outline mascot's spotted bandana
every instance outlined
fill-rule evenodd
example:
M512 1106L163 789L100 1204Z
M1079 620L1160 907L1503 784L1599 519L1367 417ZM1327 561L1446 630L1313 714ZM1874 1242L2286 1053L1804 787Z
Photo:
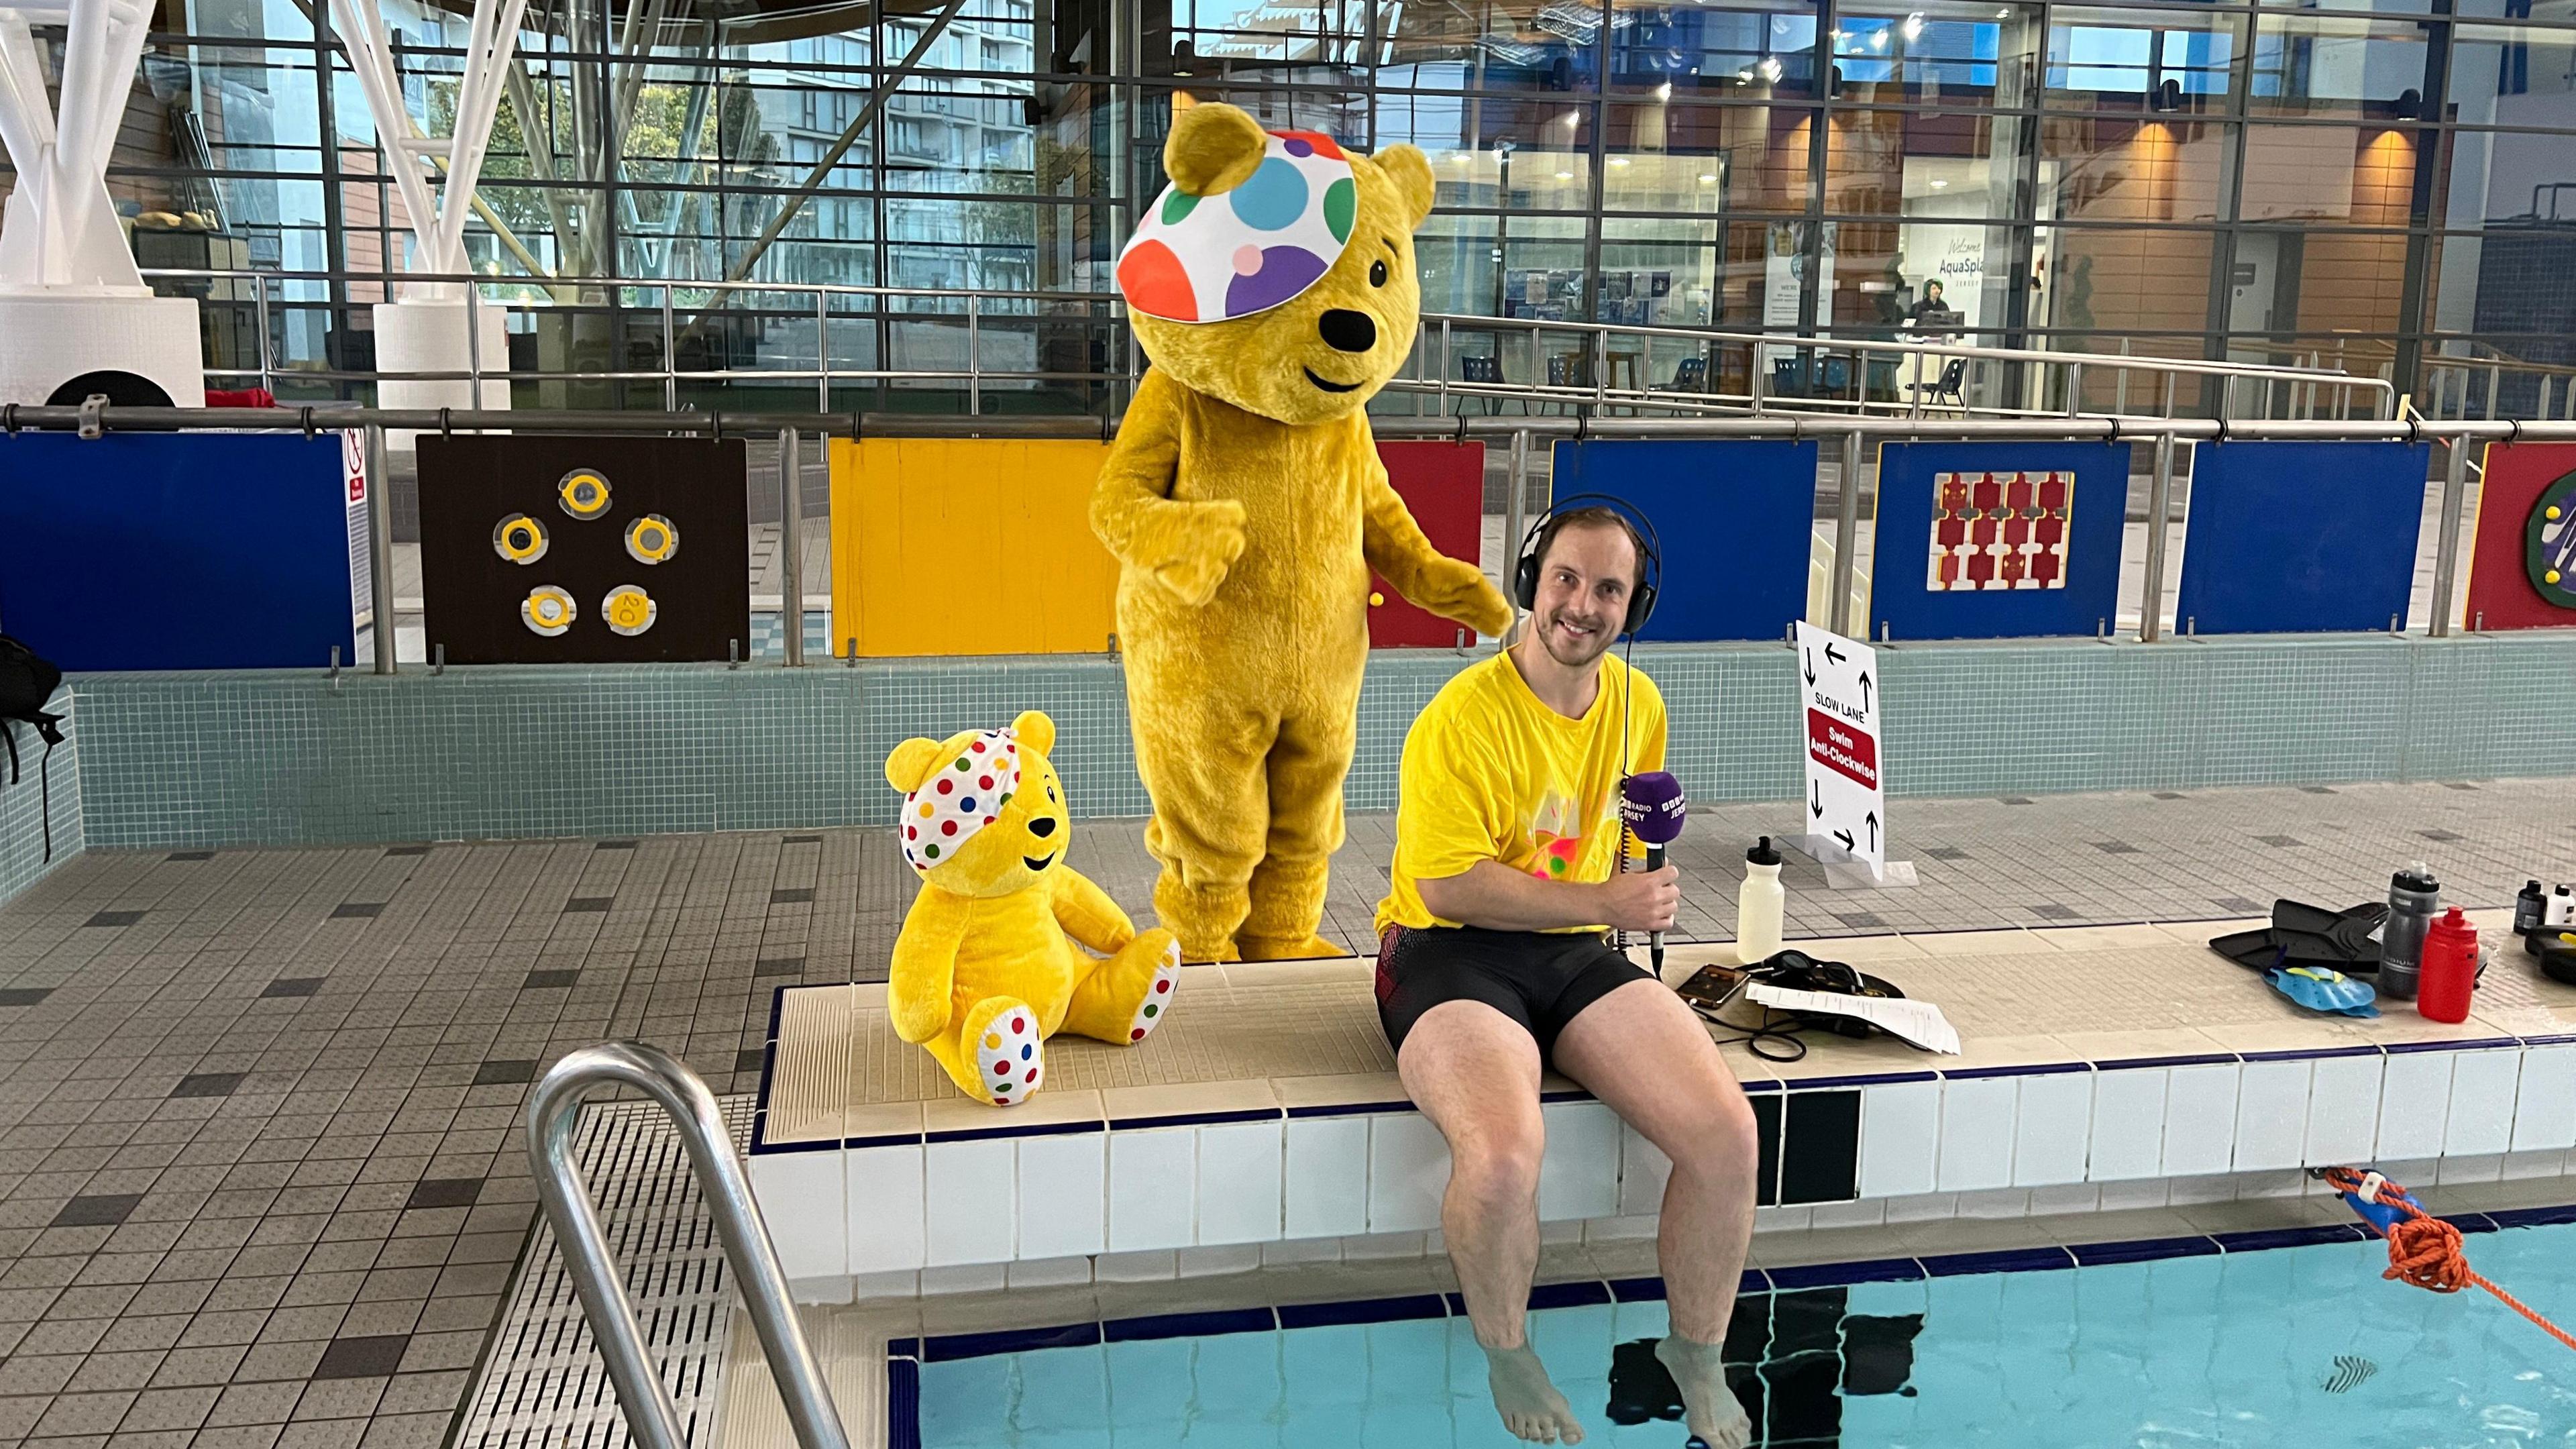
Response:
M1263 159L1248 180L1213 198L1203 198L1168 185L1121 255L1117 283L1130 306L1150 316L1177 322L1218 322L1281 306L1319 282L1350 241L1358 198L1352 165L1336 143L1318 133L1269 133Z
M978 830L994 822L1019 788L1020 774L1017 737L1010 729L983 731L972 738L963 751L934 771L930 779L906 796L902 808L905 859L918 872L928 872L943 858L952 858Z

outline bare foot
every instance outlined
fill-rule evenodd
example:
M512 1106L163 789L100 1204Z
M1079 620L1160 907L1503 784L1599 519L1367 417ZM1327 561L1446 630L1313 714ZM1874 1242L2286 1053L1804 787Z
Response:
M1489 1362L1489 1381L1499 1413L1509 1431L1522 1440L1544 1444L1579 1444L1585 1436L1566 1399L1554 1387L1540 1359L1527 1344L1512 1349L1485 1348Z
M1684 1398L1688 1428L1711 1449L1743 1449L1750 1441L1753 1427L1745 1410L1727 1385L1721 1361L1722 1345L1699 1343L1672 1333L1657 1346L1656 1356L1669 1372Z

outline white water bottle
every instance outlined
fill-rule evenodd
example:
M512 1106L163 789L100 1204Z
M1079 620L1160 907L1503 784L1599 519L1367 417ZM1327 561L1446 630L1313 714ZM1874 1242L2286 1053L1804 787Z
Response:
M1751 967L1781 950L1785 899L1781 878L1781 856L1773 849L1770 837L1764 835L1746 855L1746 873L1739 891L1739 910L1736 930L1739 963Z

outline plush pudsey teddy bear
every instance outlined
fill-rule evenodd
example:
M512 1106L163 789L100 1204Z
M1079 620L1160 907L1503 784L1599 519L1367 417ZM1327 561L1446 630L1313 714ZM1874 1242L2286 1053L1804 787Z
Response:
M1420 308L1412 234L1433 207L1430 164L1410 145L1362 157L1313 132L1268 133L1240 109L1211 103L1177 113L1163 159L1171 182L1121 255L1117 280L1150 363L1097 482L1090 520L1122 567L1116 606L1139 772L1155 808L1146 843L1162 866L1154 905L1192 960L1258 960L1347 954L1319 936L1330 854L1343 842L1342 786L1355 746L1356 704L1368 648L1367 603L1372 568L1415 604L1494 636L1509 626L1510 606L1475 566L1434 549L1387 481L1364 406L1411 354Z
M1099 887L1063 863L1070 832L1060 781L1048 757L1056 732L1049 716L1030 710L1005 729L906 740L891 753L884 767L889 784L903 793L901 836L905 856L922 883L895 945L888 984L889 1014L900 1038L927 1047L965 1094L1000 1107L1026 1101L1044 1082L1044 1039L1062 1029L1121 1045L1141 1042L1164 1018L1175 996L1181 956L1172 931L1137 932L1125 912Z

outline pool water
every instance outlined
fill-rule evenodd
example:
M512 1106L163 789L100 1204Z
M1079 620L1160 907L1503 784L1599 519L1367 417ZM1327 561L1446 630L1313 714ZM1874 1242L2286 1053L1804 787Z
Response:
M2386 1248L2375 1240L2225 1252L2211 1239L2091 1251L2086 1266L1814 1285L1843 1271L1783 1270L1780 1287L1743 1298L1728 1341L1735 1383L1769 1445L1906 1449L2320 1445L2399 1449L2576 1444L2576 1355L2478 1290L2444 1296L2380 1279ZM1438 1309L1437 1299L1283 1312L1287 1328L1269 1326L1268 1312L1109 1325L1103 1342L947 1359L978 1347L932 1340L919 1372L918 1442L926 1449L1097 1449L1183 1445L1228 1449L1404 1449L1512 1446L1488 1398L1483 1359L1462 1316L1316 1322ZM1683 1447L1678 1400L1650 1353L1668 1322L1652 1284L1574 1285L1554 1290L1528 1330L1596 1445ZM2576 1225L2480 1232L2465 1239L2472 1265L2540 1312L2576 1324ZM1920 1274L1909 1260L1874 1271Z

